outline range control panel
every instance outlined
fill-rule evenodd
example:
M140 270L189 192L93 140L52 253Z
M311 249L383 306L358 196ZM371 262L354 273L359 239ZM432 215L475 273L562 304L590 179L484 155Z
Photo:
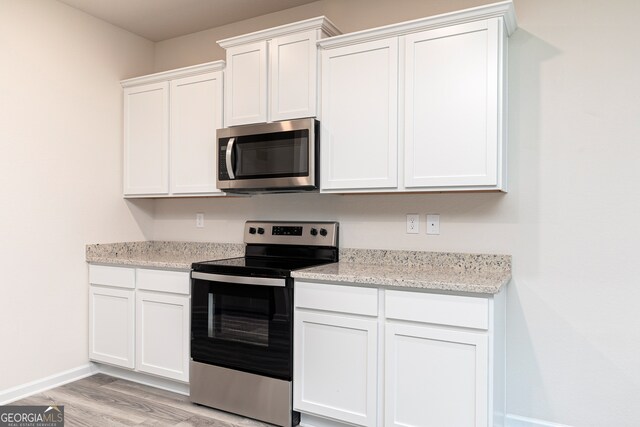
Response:
M247 221L245 225L244 242L248 244L279 244L300 245L323 246L337 246L339 226L338 222L277 222Z

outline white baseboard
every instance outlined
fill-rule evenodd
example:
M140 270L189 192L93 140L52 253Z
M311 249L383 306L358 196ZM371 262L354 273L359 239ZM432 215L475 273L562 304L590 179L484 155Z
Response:
M21 385L5 390L0 391L0 405L6 405L10 403L47 390L93 375L98 372L96 367L92 364L87 364L81 366Z
M161 378L108 365L93 363L88 364L21 385L5 390L0 391L0 406L9 404L13 402L30 396L65 384L88 377L98 373L103 373L112 376L185 395L189 395L189 385L187 384Z
M184 395L189 395L189 384L174 381L138 372L103 364L95 364L97 372L138 383L165 390Z
M508 414L505 418L505 427L572 427L570 425L554 423L537 419ZM300 427L328 427L347 426L344 424L317 417L306 414L302 414L300 425Z
M537 419L525 417L509 414L505 418L505 427L571 427L571 426L564 424L555 423Z

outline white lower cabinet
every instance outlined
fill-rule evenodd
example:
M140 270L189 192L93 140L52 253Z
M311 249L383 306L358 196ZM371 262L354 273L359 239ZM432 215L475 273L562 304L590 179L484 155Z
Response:
M294 408L302 413L302 424L308 427L323 427L353 425L369 426L484 427L500 425L504 412L504 294L479 296L434 294L422 291L403 291L330 283L319 283L296 280L296 303L294 329Z
M340 286L295 281L294 341L294 408L305 413L364 426L375 426L377 422L377 389L376 382L378 367L378 289Z
M189 380L188 361L190 339L189 334L189 296L184 296L142 291L138 291L136 297L136 345L137 351L136 370L186 382Z
M89 356L91 360L187 383L189 379L188 367L189 363L190 317L189 272L109 266L89 265L89 272L89 331Z
M388 322L386 326L385 359L385 426L405 426L478 427L487 425L488 345L488 338L486 333L460 331L423 326L415 326Z
M364 319L335 314L297 311L295 315L296 319L296 334L294 340L297 344L296 353L297 359L304 362L295 366L295 397L294 404L299 410L364 426L375 426L376 418L375 414L377 363L377 321L373 319Z
M92 285L89 291L89 313L90 317L89 354L90 359L126 368L134 368L134 344L135 298L133 289L123 289Z

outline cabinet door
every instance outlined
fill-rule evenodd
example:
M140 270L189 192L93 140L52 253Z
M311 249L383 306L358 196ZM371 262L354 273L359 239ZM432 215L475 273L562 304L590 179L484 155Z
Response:
M137 370L185 382L189 380L188 368L190 335L189 330L189 297L176 295L143 291L137 291L136 300L136 347L137 351L136 366Z
M147 195L168 194L168 154L169 150L168 131L169 127L168 82L164 82L128 88L124 89L124 195Z
M486 427L488 416L487 410L488 398L488 338L486 333L468 332L422 326L413 326L386 322L385 359L385 426L472 427Z
M498 110L500 95L498 90L499 70L499 45L498 20L490 20L459 25L417 33L405 36L405 61L404 65L405 87L404 125L405 145L405 188L430 187L482 186L489 187L498 185L498 152L500 141Z
M230 126L254 123L267 122L267 59L267 41L261 41L253 43L227 49L227 61L225 95L225 126Z
M89 289L89 359L96 361L103 362L127 368L134 368L134 340L135 302L133 289L121 289L97 286L91 285Z
M317 35L316 30L275 38L269 42L270 66L270 113L269 121L285 120L316 116L317 58L317 50L316 45Z
M373 319L360 319L337 315L300 311L296 311L294 333L294 409L308 413L331 418L363 426L376 426L377 331L377 321Z
M321 190L331 190L393 189L397 187L397 160L398 138L397 131L398 69L397 38L391 38L321 51L322 71L321 107L322 111L321 148Z
M222 72L212 72L201 75L177 79L171 82L170 120L171 174L171 194L221 193L216 187L217 156L216 143L216 130L223 127L222 120Z

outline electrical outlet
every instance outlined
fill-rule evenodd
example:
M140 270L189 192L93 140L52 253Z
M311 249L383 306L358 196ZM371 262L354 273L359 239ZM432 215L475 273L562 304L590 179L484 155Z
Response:
M419 214L407 214L406 217L406 233L409 234L418 234L419 232Z
M439 235L440 233L440 215L438 214L427 214L426 217L427 225L426 230L426 234L435 235Z
M196 228L204 228L204 213L196 213Z

